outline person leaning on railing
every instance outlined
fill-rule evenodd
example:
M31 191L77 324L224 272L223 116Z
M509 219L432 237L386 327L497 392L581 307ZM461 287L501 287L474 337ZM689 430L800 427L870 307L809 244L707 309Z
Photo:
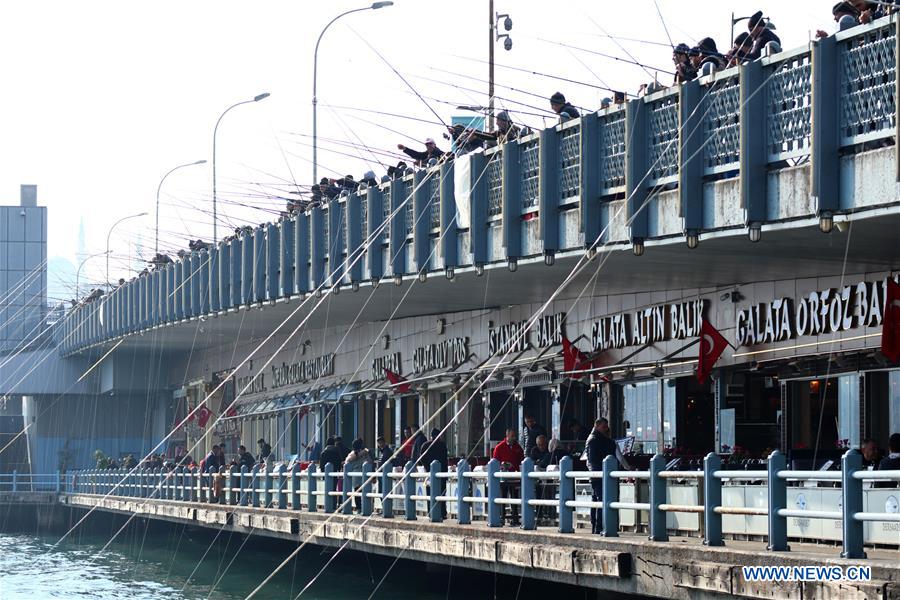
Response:
M889 439L889 455L882 459L878 466L878 470L889 471L900 471L900 433L893 433ZM875 487L898 487L898 482L896 481L877 482Z
M586 443L585 454L589 471L596 472L602 471L602 463L607 456L614 455L624 469L632 470L616 443L611 437L611 433L607 418L600 418L595 421L593 430ZM597 502L603 502L603 492L602 477L590 478L592 489L592 501ZM601 509L591 508L591 515L592 533L597 534L602 532L602 516Z
M498 443L493 452L492 457L501 463L501 471L519 471L521 464L525 457L523 447L519 445L517 431L513 428L507 428L505 439ZM500 483L501 496L505 498L518 498L517 481L503 478ZM519 525L519 514L518 507L510 504L510 517L512 525Z

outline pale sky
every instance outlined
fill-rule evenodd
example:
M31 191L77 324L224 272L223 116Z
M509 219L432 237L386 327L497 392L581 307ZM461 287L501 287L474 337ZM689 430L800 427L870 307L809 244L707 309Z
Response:
M144 259L152 257L156 189L163 174L176 165L206 158L209 163L180 170L167 178L161 197L160 247L172 254L191 238L212 239L212 134L217 117L230 105L268 91L270 99L236 108L223 119L217 142L219 238L229 234L235 225L272 221L285 202L264 197L311 183L311 108L313 47L320 31L331 18L346 10L370 5L365 0L295 1L172 0L132 1L4 0L0 14L0 56L4 57L5 92L0 99L0 204L18 204L20 183L38 184L38 203L49 208L49 254L76 262L79 221L84 221L87 253L104 252L109 228L119 218L146 211L150 215L121 223L112 234L111 280L129 276L141 245ZM325 33L319 55L319 176L360 175L370 167L381 177L399 142L418 149L426 136L440 140L443 129L429 107L448 123L458 104L487 104L488 38L488 0L396 0L394 6L345 16ZM671 49L622 37L669 45L653 0L548 2L539 0L495 0L495 10L512 15L512 51L496 46L496 64L525 68L590 84L578 85L496 67L498 107L509 108L516 122L542 127L540 114L552 92L561 91L576 105L594 108L610 93L589 86L607 86L632 92L651 77L640 67L542 41L549 40L627 58L612 36L637 60L657 69L671 69ZM722 52L728 49L730 13L745 17L760 8L773 20L786 50L805 44L815 29L833 30L829 1L657 1L675 44L712 36ZM99 256L84 266L82 278L95 283L104 279L104 258ZM406 115L423 121L333 108L330 104ZM420 100L365 42L375 48L426 100ZM535 97L505 89L503 84L539 95ZM71 286L72 276L63 274L61 283ZM659 73L660 80L669 84L672 75Z

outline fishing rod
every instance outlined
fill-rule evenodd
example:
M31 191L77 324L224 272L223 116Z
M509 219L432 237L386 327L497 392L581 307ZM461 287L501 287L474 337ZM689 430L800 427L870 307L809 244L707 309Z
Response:
M522 112L522 114L527 114L540 117L549 116L553 114L551 110L532 105L522 102L500 96L495 94L494 98L501 101L539 111L546 114ZM466 91L481 94L486 94L481 90L466 87L453 83L423 76L416 76L417 78ZM536 94L536 96L543 97Z
M374 146L363 146L374 154L379 154L382 156L393 159L402 157L400 154L392 151ZM333 144L340 147L359 148L359 145L346 140L326 139L327 143ZM307 138L311 138L311 134L287 132L289 135ZM290 140L294 143L302 143L295 140ZM319 141L324 138L319 137Z
M394 113L363 108L319 103L322 104L321 105L341 110L346 110L362 112L398 118L434 125L444 125L443 121L437 122L431 120Z
M620 36L613 36L609 34L605 34L590 32L592 33L585 33L592 36L613 39L617 39L621 41L625 41L645 44L648 45L661 46L669 49L670 45L662 42L658 42L650 40L645 40L637 38L633 38Z
M511 86L495 83L495 87L500 87L515 92L534 97L544 100L548 100L545 95L519 89ZM435 67L429 67L429 69L482 83L487 81L477 77L463 74ZM590 112L589 110L584 107L578 105L574 105L578 108ZM549 110L545 111L550 115L555 114ZM496 94L494 98L500 98ZM537 110L545 110L539 108Z
M405 84L416 94L422 102L431 112L445 128L449 127L445 121L440 116L431 106L402 75L393 65L389 62L363 37L351 27L347 27L368 46L403 82Z
M622 93L621 90L615 90L611 88L588 83L563 77L548 74L524 68L505 65L495 64L496 67L522 72L529 74L562 81L594 89L598 89L614 93ZM457 55L451 55L456 58L485 64L489 61ZM634 94L625 94L634 96Z
M670 47L674 50L675 46L673 42L664 18L659 5L658 0L653 0L656 10L668 39Z
M645 69L650 69L667 74L674 75L674 72L658 68L633 60L623 58L593 50L556 41L538 37L535 37L538 41L588 53L615 60L621 62L638 66Z
M643 69L648 76L655 80L656 80L654 74L649 71L648 68L637 61L635 57L622 46L616 38L611 36L612 41L633 61ZM589 15L585 14L588 19L605 34L609 35L607 31Z

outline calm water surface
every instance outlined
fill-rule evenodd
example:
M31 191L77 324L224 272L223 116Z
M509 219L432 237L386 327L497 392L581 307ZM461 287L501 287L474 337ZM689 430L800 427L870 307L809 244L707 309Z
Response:
M297 545L291 543L222 532L218 537L214 531L189 529L180 525L136 524L125 529L103 554L99 553L119 525L75 534L54 549L63 532L32 534L0 533L0 596L3 600L76 599L213 599L226 600L245 598ZM454 569L427 572L423 564L400 560L392 568L393 559L349 551L340 553L301 597L313 600L368 599L384 577L373 598L397 600L496 599L525 599L556 597L566 586ZM333 555L318 548L304 549L256 598L292 599L318 574ZM582 591L564 591L565 598L584 598Z

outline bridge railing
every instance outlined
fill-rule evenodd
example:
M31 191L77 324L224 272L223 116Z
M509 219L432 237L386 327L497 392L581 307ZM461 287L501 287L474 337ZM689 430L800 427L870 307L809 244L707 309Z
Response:
M840 184L848 176L841 157L897 142L896 62L897 16L890 16L809 44L598 111L471 156L470 193L456 189L453 161L373 187L358 189L330 202L241 234L208 250L201 250L125 284L102 298L73 310L57 330L61 353L67 354L151 328L309 293L326 282L358 288L361 282L403 276L504 263L549 253L584 250L597 240L633 243L682 231L688 241L708 230L744 225L753 236L765 222L816 216L827 221L837 212L854 210L855 199L845 197L853 186ZM780 168L808 164L810 202L779 203L771 172ZM679 208L648 216L655 206L640 210L663 191L674 192ZM717 180L731 180L737 192L710 199L703 187ZM358 265L342 268L345 258L361 256L364 239L377 238ZM627 219L613 221L611 202L627 202ZM709 208L710 201L734 203L740 205ZM455 215L471 215L470 223L458 223Z
M36 492L41 491L58 492L64 489L65 485L65 475L58 471L56 473L48 474L20 473L15 469L10 473L0 473L0 492Z
M614 456L606 457L600 471L576 471L571 457L564 457L556 470L538 471L530 458L523 462L520 471L503 471L497 459L472 470L464 459L453 469L444 472L436 460L425 470L410 462L400 469L377 469L369 462L359 470L336 469L329 463L320 471L314 463L301 472L299 465L269 469L258 466L207 472L179 467L172 471L95 470L78 472L63 481L66 492L299 510L415 520L422 514L435 523L453 517L462 526L482 518L490 528L512 523L530 531L550 524L563 533L573 533L585 510L594 513L606 538L619 536L623 513L646 513L650 540L668 541L670 514L696 514L700 520L705 545L724 545L723 519L741 517L765 519L768 550L789 551L789 519L822 520L840 524L843 558L865 558L864 544L882 539L867 540L866 523L900 523L897 499L900 490L870 490L888 494L881 510L866 504L863 482L900 485L900 471L872 471L863 469L861 453L851 449L842 458L840 472L788 470L784 454L774 451L762 471L724 469L720 458L711 452L705 459L703 471L666 470L666 459L659 454L651 459L648 471L621 470ZM836 492L833 509L808 507L801 493L813 494L816 490ZM754 504L734 500L734 491L748 482L765 501ZM693 482L699 492L694 502L676 501L676 482ZM795 508L789 508L789 489L796 493ZM841 487L808 488L817 481ZM591 497L584 490L593 488L598 495ZM645 498L636 490L645 485Z

